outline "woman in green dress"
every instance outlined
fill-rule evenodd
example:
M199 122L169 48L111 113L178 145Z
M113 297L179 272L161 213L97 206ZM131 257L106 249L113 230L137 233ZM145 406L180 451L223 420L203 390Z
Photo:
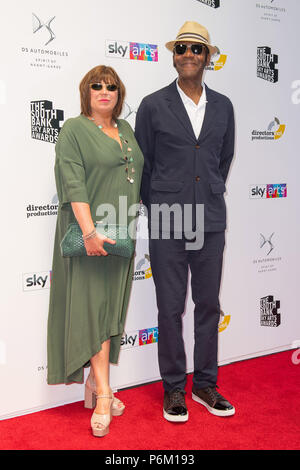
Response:
M59 201L59 205L54 248L48 324L48 384L84 382L84 367L91 365L90 373L85 388L85 406L91 408L96 405L91 421L94 436L102 436L108 433L112 415L120 415L124 412L125 405L113 395L109 383L109 362L117 364L131 287L133 271L133 258L108 255L104 247L104 242L114 244L113 240L95 232L94 222L99 220L99 209L104 204L114 208L117 224L127 216L127 223L131 225L137 217L137 211L129 216L119 209L121 199L126 200L128 208L140 202L140 186L143 164L143 156L134 136L133 131L127 121L118 118L122 109L125 93L124 85L112 67L98 66L86 73L80 84L81 114L77 117L69 119L63 125L56 146L55 177ZM83 235L87 256L65 258L61 257L60 244L70 222L76 222L80 225Z

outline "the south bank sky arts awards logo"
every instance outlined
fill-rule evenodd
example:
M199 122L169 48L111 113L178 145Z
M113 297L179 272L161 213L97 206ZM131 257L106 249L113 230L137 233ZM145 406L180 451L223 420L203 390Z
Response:
M112 58L127 59L140 61L153 62L158 62L158 46L153 44L149 44L116 40L106 40L105 45L105 53L106 57Z
M61 128L61 123L64 119L64 111L53 107L53 102L48 100L40 100L36 101L31 101L30 105L31 121L31 135L32 139L40 140L44 142L56 144Z
M260 299L260 325L270 327L279 327L281 324L281 315L278 311L280 308L280 300L274 300L274 296L269 295Z
M278 69L276 67L278 63L278 55L274 54L271 48L267 46L258 46L257 49L257 77L267 81L271 83L277 83L279 75Z
M59 70L62 68L68 58L69 54L67 50L62 50L59 42L57 47L56 26L56 16L52 15L46 18L42 17L38 12L31 12L31 19L32 23L31 28L30 39L27 39L28 43L21 46L21 53L26 60L28 65L36 69ZM30 24L29 21L30 14L28 14L28 23L24 22L24 24Z
M220 0L195 0L203 4L213 8L219 8L220 6Z
M276 116L269 124L266 129L262 130L253 130L251 134L251 140L254 141L278 141L284 134L286 127L286 125L281 123L279 119Z

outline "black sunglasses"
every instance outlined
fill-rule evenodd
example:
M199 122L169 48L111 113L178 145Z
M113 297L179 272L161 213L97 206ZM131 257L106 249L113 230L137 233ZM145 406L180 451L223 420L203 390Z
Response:
M104 86L100 83L91 83L90 86L90 88L96 91L100 91L103 87ZM117 90L117 85L113 84L105 84L107 90L112 92Z
M185 44L179 44L175 45L174 50L174 52L178 55L183 55L188 50L186 49L190 49L194 55L202 55L200 54L204 51L202 50L207 50L207 48L204 44L198 43L196 44L187 45Z

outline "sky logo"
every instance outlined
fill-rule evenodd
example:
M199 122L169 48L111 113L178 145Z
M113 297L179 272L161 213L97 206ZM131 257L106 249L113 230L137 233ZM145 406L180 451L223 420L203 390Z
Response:
M47 271L43 272L23 273L23 291L31 291L36 290L49 289L51 285L52 277L52 271Z

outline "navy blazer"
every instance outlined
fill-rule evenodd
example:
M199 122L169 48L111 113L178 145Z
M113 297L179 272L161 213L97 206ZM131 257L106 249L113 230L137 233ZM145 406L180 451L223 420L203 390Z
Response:
M145 159L141 188L141 199L150 212L151 204L180 204L182 208L184 204L204 204L204 215L205 231L223 231L226 227L226 210L224 198L225 185L234 151L234 115L231 101L225 96L210 89L206 86L207 103L203 125L198 139L196 138L189 118L181 98L178 92L175 80L168 86L149 95L142 100L136 116L135 134Z

